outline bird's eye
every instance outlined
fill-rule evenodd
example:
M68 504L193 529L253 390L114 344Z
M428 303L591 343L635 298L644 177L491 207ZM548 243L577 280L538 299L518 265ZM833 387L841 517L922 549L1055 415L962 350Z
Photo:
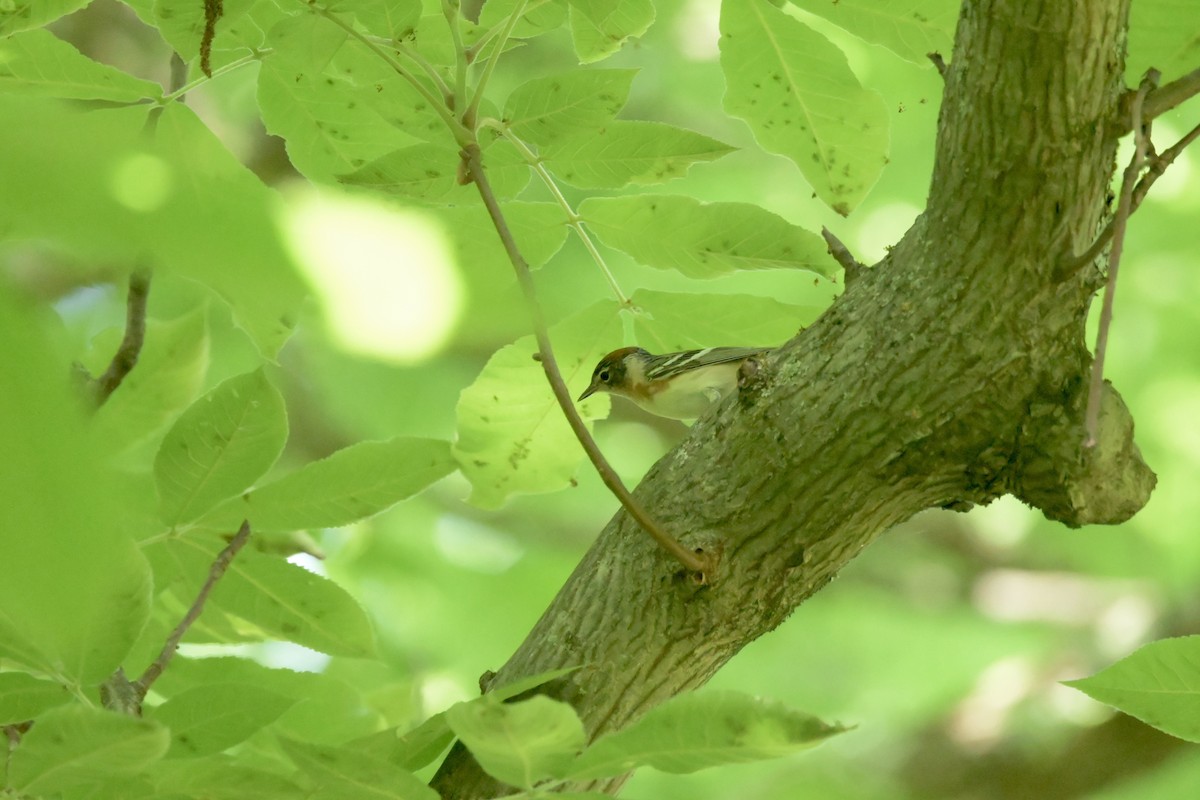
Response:
M600 381L605 383L609 382L610 378L610 373L608 369L604 369L599 372L597 377Z

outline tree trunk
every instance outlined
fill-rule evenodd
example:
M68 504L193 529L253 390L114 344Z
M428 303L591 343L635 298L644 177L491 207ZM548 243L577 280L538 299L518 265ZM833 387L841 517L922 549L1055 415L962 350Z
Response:
M695 426L685 440L659 462L636 490L641 503L687 546L719 554L719 569L709 585L697 585L621 512L610 522L520 648L488 686L564 666L584 667L541 691L575 706L591 738L621 727L671 696L700 686L746 644L774 628L883 531L928 507L966 508L1011 493L1069 525L1122 522L1144 505L1155 481L1132 441L1132 421L1115 391L1106 386L1099 446L1084 451L1083 417L1091 360L1083 339L1088 306L1103 277L1094 264L1071 268L1071 255L1087 248L1104 220L1118 134L1129 127L1120 117L1127 0L967 0L963 5L940 117L934 175L926 211L879 265L847 276L847 290L819 320L771 357L736 398ZM445 798L485 798L505 793L459 745L447 758L433 784ZM616 791L620 780L571 787Z

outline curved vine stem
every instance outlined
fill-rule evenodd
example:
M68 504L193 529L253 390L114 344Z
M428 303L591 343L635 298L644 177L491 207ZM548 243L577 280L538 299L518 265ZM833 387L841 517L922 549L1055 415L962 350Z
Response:
M518 278L533 324L542 365L555 397L572 430L605 484L635 521L667 552L703 583L711 580L716 566L713 554L694 552L686 548L659 526L633 497L605 458L579 415L557 365L528 264L520 252L483 168L479 145L473 142L463 149L462 154L468 179L474 182Z

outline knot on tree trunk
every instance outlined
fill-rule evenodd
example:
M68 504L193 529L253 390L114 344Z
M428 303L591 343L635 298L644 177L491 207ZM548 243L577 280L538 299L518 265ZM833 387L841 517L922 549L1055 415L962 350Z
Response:
M1050 519L1075 527L1091 524L1116 524L1126 521L1145 505L1156 483L1156 475L1144 461L1134 440L1134 420L1117 391L1106 381L1103 390L1097 442L1094 447L1084 447L1083 409L1086 403L1085 390L1081 386L1067 406L1049 403L1031 406L1029 422L1024 426L1013 495L1040 510Z

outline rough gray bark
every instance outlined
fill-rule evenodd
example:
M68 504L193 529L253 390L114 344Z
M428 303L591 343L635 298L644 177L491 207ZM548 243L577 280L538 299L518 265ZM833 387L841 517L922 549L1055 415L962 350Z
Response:
M1087 309L1102 279L1095 265L1068 270L1069 258L1089 245L1104 218L1118 135L1129 126L1119 115L1128 0L967 0L963 6L939 124L935 171L926 211L884 261L859 275L821 319L778 352L736 399L693 428L687 439L657 464L635 492L648 509L688 546L720 553L719 572L711 585L697 586L621 513L611 521L520 648L491 683L506 683L553 668L581 664L585 667L543 690L574 705L592 738L620 727L678 692L699 687L746 644L775 627L883 531L926 508L986 503L1009 492L1069 525L1122 522L1144 505L1155 481L1133 444L1131 419L1115 391L1107 386L1100 446L1084 453L1083 414L1091 359L1083 339ZM460 748L451 753L433 783L444 798L486 798L506 793ZM575 787L616 791L620 780Z

